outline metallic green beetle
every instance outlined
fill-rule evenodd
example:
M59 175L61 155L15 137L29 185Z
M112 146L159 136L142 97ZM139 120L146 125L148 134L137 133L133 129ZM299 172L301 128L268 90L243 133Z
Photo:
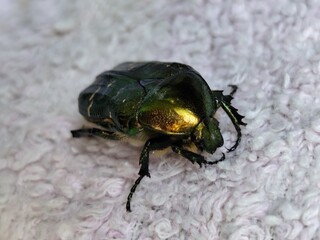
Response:
M73 137L94 136L115 140L125 137L142 138L146 141L140 156L140 168L139 175L128 196L126 207L127 211L131 211L130 202L136 188L144 176L150 177L149 170L149 151L159 150L169 147L175 152L191 161L200 165L205 164L215 164L225 159L225 154L218 160L209 162L200 154L191 151L192 146L197 148L199 152L205 151L212 154L223 145L224 141L219 128L219 122L213 117L220 106L227 114L231 120L237 132L237 139L234 145L227 151L235 151L241 139L241 132L240 125L247 125L242 121L242 117L231 104L232 96L236 91L237 87L233 85L231 95L225 95L219 90L211 90L206 82L196 70L185 64L171 62L127 62L119 65L110 71L106 71L97 76L94 82L79 94L79 111L87 120L96 124L100 128L88 128L71 131Z

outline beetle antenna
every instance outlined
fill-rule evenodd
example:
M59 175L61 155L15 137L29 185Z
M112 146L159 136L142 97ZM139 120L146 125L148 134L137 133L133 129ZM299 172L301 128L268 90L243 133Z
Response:
M126 208L127 212L131 212L131 208L130 204L131 200L132 197L134 192L135 192L137 186L138 186L145 175L140 175L136 180L130 191L130 192L127 198Z

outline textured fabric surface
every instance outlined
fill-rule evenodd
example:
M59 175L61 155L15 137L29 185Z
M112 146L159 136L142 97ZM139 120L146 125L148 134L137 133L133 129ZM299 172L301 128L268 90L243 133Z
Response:
M292 1L286 0L254 1L247 0L183 1L179 0L143 1L127 0L64 1L44 0L20 1L0 0L0 125L0 239L10 240L49 239L61 240L82 239L270 239L320 239L320 117L319 95L320 87L320 24L319 20L320 2L313 0ZM243 130L243 140L236 151L226 155L226 161L206 168L201 168L170 152L162 156L151 155L150 167L151 179L143 179L132 200L132 214L125 211L126 198L139 170L138 161L141 147L129 142L120 142L83 138L72 140L70 130L79 128L86 124L77 109L77 96L82 89L91 83L96 75L120 63L127 61L145 60L176 61L191 65L202 74L212 89L230 90L227 84L236 84L240 87L233 102L248 124ZM236 137L232 124L223 112L219 111L216 116L220 121L226 147L231 146ZM216 159L227 150L223 147L213 155L206 155L208 160Z

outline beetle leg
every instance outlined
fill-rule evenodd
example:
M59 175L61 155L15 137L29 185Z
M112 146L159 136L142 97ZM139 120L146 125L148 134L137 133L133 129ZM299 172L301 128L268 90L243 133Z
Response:
M194 164L195 162L199 164L200 168L201 168L203 163L207 163L206 162L205 158L201 155L195 153L184 149L183 148L176 145L174 145L173 147L172 145L172 150L176 153L186 158L192 162Z
M222 157L220 159L213 161L208 162L207 160L207 164L212 165L217 164L217 163L225 160L225 153L222 153Z
M173 151L178 154L186 158L192 162L194 164L196 161L197 165L198 163L201 169L203 163L204 164L208 164L212 165L222 161L225 159L225 155L223 152L223 156L218 160L211 162L207 161L202 155L192 152L188 150L183 149L181 146L177 145L173 145L172 148Z
M130 192L127 198L126 208L127 212L131 212L131 208L130 204L131 200L132 197L134 192L135 192L136 188L140 183L142 179L145 175L140 175L136 180L130 191Z
M238 110L231 105L223 101L221 102L221 106L223 109L227 114L231 120L237 132L237 139L235 144L229 149L228 148L228 152L234 151L238 146L241 140L241 135L242 137L240 125L245 125L247 124L242 121L243 116L238 113Z
M229 102L230 105L232 98L233 100L233 95L237 92L238 88L238 86L236 85L230 84L228 85L231 89L231 92L227 95L223 95L223 91L221 90L211 90L213 98L218 98L218 99L222 97L227 98L226 100Z
M227 85L232 88L231 92L228 94L231 96L233 96L236 92L238 88L238 86L237 85L229 84L231 85Z
M233 88L232 89L230 95L224 95L223 96L222 91L212 91L212 96L214 101L216 101L217 107L222 107L223 109L231 120L237 132L237 139L235 144L229 149L228 148L228 152L234 151L238 146L241 140L241 135L242 137L240 125L247 125L241 120L245 117L238 113L238 110L231 105L231 100L233 99L232 95L236 92L237 88L237 86L233 85L228 85Z
M230 109L234 107L230 106L227 106L223 104L222 107L224 110L229 116L230 117L237 132L237 138L236 142L232 147L228 149L228 152L234 151L238 146L241 140L242 135L240 125L246 125L246 123L240 122L238 121L232 113L232 109Z
M113 140L117 140L121 138L116 132L105 130L100 129L96 128L83 128L85 129L72 130L71 132L73 137L75 138L92 136L96 136Z
M130 205L131 199L136 189L136 188L140 183L144 176L146 176L151 177L149 171L149 151L160 150L170 146L173 142L167 137L160 137L158 138L149 139L145 144L142 151L140 156L139 165L141 165L139 172L139 176L132 187L130 192L127 198L126 209L129 212L131 212L131 208Z

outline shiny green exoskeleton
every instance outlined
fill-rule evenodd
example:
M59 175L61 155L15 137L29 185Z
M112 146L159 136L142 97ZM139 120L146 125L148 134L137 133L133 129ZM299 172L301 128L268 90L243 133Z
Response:
M219 90L211 90L206 82L196 70L186 64L159 62L127 62L117 66L112 70L101 73L92 84L80 93L79 100L79 111L87 120L96 124L98 128L86 128L72 131L73 137L96 136L108 139L118 140L125 136L129 137L147 139L140 156L140 167L139 176L132 188L128 197L126 208L130 211L130 201L136 188L144 176L150 177L149 170L149 152L170 147L173 151L194 163L203 164L214 164L225 159L225 154L218 160L209 162L198 152L205 151L212 154L224 143L219 127L219 122L213 117L220 106L227 114L231 120L237 132L237 139L234 145L228 151L235 151L241 139L241 132L240 125L245 125L243 118L231 104L232 96L238 87L232 85L232 91L229 95L225 95ZM191 151L192 147L198 148L197 152Z

